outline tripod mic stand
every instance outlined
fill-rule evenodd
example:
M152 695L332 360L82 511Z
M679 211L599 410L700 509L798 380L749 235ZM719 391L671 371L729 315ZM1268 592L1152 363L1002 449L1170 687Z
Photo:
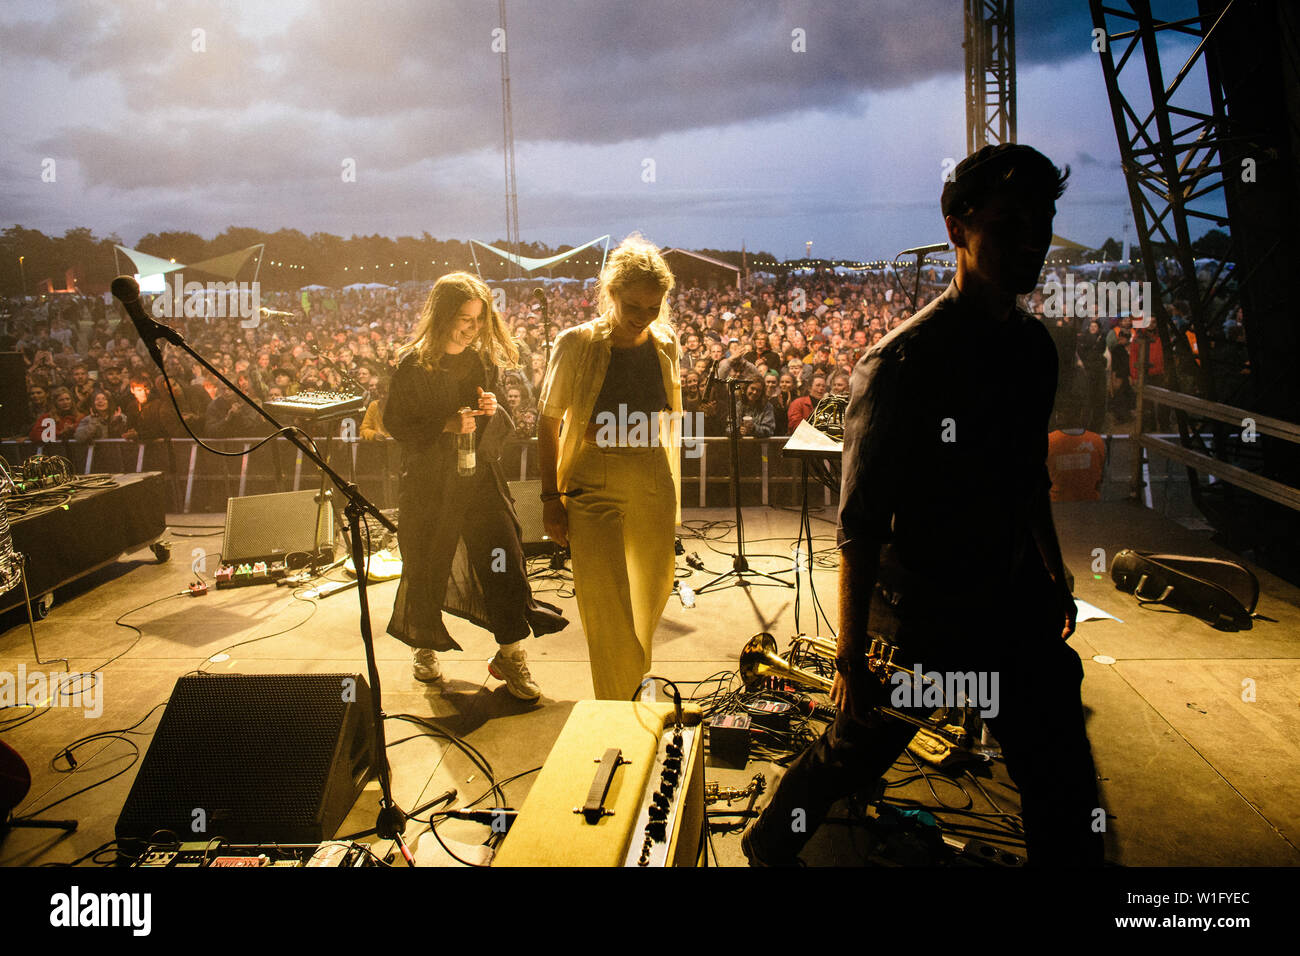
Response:
M373 642L367 591L367 571L361 529L362 514L369 513L388 531L395 533L398 529L355 485L338 474L308 441L304 441L294 430L285 430L275 418L229 380L206 359L187 344L179 332L156 321L146 313L140 301L138 282L129 276L120 276L112 282L111 292L121 303L165 378L167 373L157 341L163 339L184 351L230 389L272 426L277 434L282 434L305 454L335 485L348 503L345 510L350 530L350 550L357 577L361 635L365 651L370 682L374 753L372 759L381 789L380 807L375 831L380 838L394 841L408 865L415 866L415 858L402 838L407 816L393 800L387 755L380 684Z
M729 393L728 418L728 431L731 467L731 488L736 515L737 550L733 557L733 566L731 570L720 575L694 591L697 596L713 589L735 585L748 588L750 584L749 578L762 578L768 580L755 580L755 584L766 586L794 587L794 584L768 573L751 570L744 551L744 536L740 489L739 464L739 426L737 410L737 392L749 383L745 381L729 377L725 382ZM735 582L723 583L734 577Z

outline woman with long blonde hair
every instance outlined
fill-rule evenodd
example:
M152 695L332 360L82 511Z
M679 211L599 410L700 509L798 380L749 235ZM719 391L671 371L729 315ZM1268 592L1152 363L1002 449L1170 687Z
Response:
M435 282L413 338L401 350L384 411L384 427L403 447L399 496L399 543L404 567L387 632L415 649L413 671L415 678L430 683L442 677L436 651L461 650L442 622L442 610L491 630L499 646L488 671L519 699L536 700L541 692L529 673L523 642L531 631L536 637L568 626L558 608L535 600L526 578L519 525L499 459L500 444L514 427L494 396L501 368L518 365L518 353L483 281L468 273L451 273ZM472 433L476 436L476 465L472 475L458 474L457 436Z
M674 285L673 275L656 247L634 234L610 255L599 280L599 318L564 331L557 339L540 398L538 429L544 526L551 539L570 545L576 597L590 653L595 696L602 699L630 699L651 665L653 635L673 587L675 527L679 519L680 414L682 409L678 339L669 319L667 295Z

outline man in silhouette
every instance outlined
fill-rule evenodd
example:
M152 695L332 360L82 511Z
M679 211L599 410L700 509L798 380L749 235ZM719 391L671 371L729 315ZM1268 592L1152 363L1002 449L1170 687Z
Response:
M1017 307L1017 297L1034 289L1050 243L1055 206L1068 175L1029 146L1004 144L984 148L960 163L942 193L942 212L957 259L956 278L944 293L872 347L855 368L845 426L840 514L840 624L832 699L840 713L830 728L788 771L764 812L741 842L752 864L789 864L838 798L873 788L913 737L916 728L879 713L877 705L898 706L901 684L885 683L866 666L869 633L884 634L901 649L895 660L908 670L984 675L995 699L979 701L1021 795L1026 845L1031 865L1099 865L1102 861L1102 812L1080 698L1082 666L1066 643L1077 618L1051 516L1045 456L1057 375L1057 355L1045 325ZM930 710L912 707L913 716L926 717Z

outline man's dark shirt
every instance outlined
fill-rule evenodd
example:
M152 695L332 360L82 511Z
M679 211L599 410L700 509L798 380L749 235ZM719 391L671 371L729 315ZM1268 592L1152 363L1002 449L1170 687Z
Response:
M1046 470L1048 429L1057 380L1057 355L1050 334L1040 321L1018 310L1005 320L987 316L972 300L961 297L954 282L946 292L871 348L854 369L850 402L846 411L839 535L840 544L861 536L889 542L880 581L901 587L910 605L986 603L1007 598L1006 587L1028 567L1031 580L1044 576L1029 528L1030 504L1050 486Z

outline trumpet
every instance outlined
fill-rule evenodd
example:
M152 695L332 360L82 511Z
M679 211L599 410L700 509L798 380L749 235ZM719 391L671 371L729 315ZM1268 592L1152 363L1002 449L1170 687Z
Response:
M768 676L779 676L829 693L831 682L815 672L795 667L777 654L777 644L772 634L762 633L754 636L743 648L740 659L740 672L747 689ZM889 673L900 671L911 674L910 670L893 662L897 647L880 637L873 637L865 655L867 669L884 681ZM811 653L830 661L837 658L837 648L833 643L821 638L799 635L792 642L796 647L802 645Z
M775 638L770 633L760 633L751 638L744 646L740 654L739 673L746 688L751 690L767 678L776 677L825 693L831 692L833 681L812 671L794 666L779 655ZM912 674L907 668L893 662L896 645L875 637L865 655L867 669L879 678L883 686L891 672L897 671ZM872 707L875 712L914 726L938 737L957 747L969 749L973 743L969 734L955 734L939 728L925 720L886 706ZM833 645L822 639L799 636L794 642L806 644L817 656L836 657Z

